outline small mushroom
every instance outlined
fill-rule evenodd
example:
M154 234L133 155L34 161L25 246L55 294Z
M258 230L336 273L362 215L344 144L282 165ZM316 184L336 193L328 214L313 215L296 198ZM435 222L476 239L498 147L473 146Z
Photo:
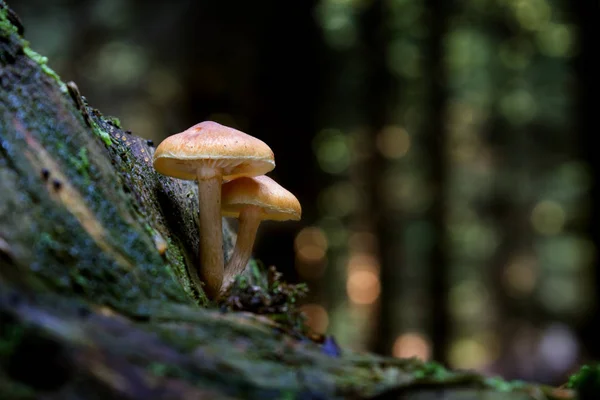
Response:
M224 292L238 274L244 270L252 253L258 227L262 220L274 220L278 221L297 220L301 219L301 205L295 196L269 177L263 176L239 178L223 184L222 189L222 195L221 214L226 217L234 217L239 219L238 234L236 244L232 255L225 268L225 275L220 293Z
M257 176L272 170L275 166L273 151L262 141L235 129L210 121L205 121L177 134L167 137L156 149L153 160L155 170L164 175L186 180L198 180L199 200L200 261L199 276L204 283L204 291L209 298L214 298L218 295L223 277L223 256L222 219L220 214L221 204L221 186L224 179L229 180L242 176Z

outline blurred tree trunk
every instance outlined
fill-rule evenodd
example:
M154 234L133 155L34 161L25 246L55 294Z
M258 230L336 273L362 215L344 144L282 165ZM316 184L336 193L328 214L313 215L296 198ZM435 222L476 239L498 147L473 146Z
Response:
M369 156L363 166L367 212L378 243L377 255L380 262L380 272L381 292L378 302L379 308L377 322L372 334L370 347L380 354L390 355L395 335L396 322L400 317L401 310L397 307L397 300L401 294L397 283L401 268L396 257L398 250L394 248L400 241L401 227L393 225L395 219L384 198L386 192L381 183L386 169L386 162L377 148L377 136L388 122L391 92L395 88L387 63L387 51L389 43L389 34L384 0L377 0L371 2L361 16L360 24L364 50L363 58L367 67L363 81L363 109L365 113L366 128L365 137L368 138L364 151L368 151Z
M600 335L600 258L597 254L600 247L600 214L598 206L600 202L600 192L598 168L597 143L597 126L598 120L596 108L597 85L591 85L590 82L594 82L600 67L596 55L597 20L599 7L597 2L579 1L569 3L578 27L579 53L575 60L575 76L577 80L576 92L578 95L575 109L577 113L575 120L576 126L581 136L581 146L591 174L592 187L589 200L590 215L588 224L590 237L594 244L596 252L593 263L595 290L591 294L595 294L594 309L589 311L589 318L582 328L580 334L589 357L593 359L600 359L600 343L598 339Z
M15 15L0 1L0 397L8 399L232 399L236 398L265 399L395 398L412 399L536 399L540 392L553 399L565 392L542 386L514 385L465 372L451 373L434 364L423 364L415 360L397 360L339 350L329 341L312 341L294 329L250 313L226 313L197 306L206 302L200 291L192 290L197 277L189 276L187 266L196 266L196 185L160 176L152 169L152 143L121 130L117 121L88 106L73 83L66 86L22 37L23 29ZM233 235L226 231L226 250L230 250Z
M444 63L444 40L452 7L452 0L429 0L425 3L428 9L429 17L426 23L429 29L429 45L426 57L425 75L429 82L429 114L425 117L428 121L426 128L427 133L428 155L431 167L430 180L433 196L433 200L429 213L429 219L433 226L434 235L430 260L430 285L432 304L431 325L431 336L433 347L433 358L441 363L446 363L448 346L450 342L450 334L448 301L449 267L446 251L446 213L448 168L447 145L445 123L446 119L445 110L447 95L446 73Z
M303 206L303 221L315 221L316 208L313 203L318 193L318 185L306 176L316 176L317 168L306 156L312 154L312 134L316 131L315 115L324 91L321 73L322 50L319 46L318 26L310 14L317 0L306 0L294 3L271 1L268 7L270 16L262 16L267 23L262 24L258 40L258 57L261 61L261 73L257 78L259 85L255 109L250 110L251 122L248 128L250 132L280 132L269 139L269 145L275 152L277 167L270 175L294 194ZM298 280L292 261L294 237L300 223L272 224L262 225L255 249L256 257L280 268L287 278ZM276 32L283 40L271 40L272 33ZM290 76L302 76L302 79L290 79ZM288 177L287 181L281 181L278 177ZM257 8L254 3L250 8Z
M317 119L322 130L317 133L317 140L312 143L314 152L318 152L319 142L332 135L342 135L348 150L351 134L362 121L363 115L362 104L360 100L362 87L358 83L362 79L363 57L357 40L352 40L344 45L335 45L330 37L329 47L321 59L323 74L323 88L317 111ZM351 321L349 301L346 290L348 257L349 253L348 237L350 221L355 217L352 210L339 211L334 201L320 203L320 216L318 224L325 232L328 237L327 264L322 280L323 291L321 304L330 311L328 331L340 338L340 342L348 344L352 343L356 330L348 327L354 327L354 320ZM335 172L327 171L323 166L319 179L322 190L321 194L335 192L338 184L354 185L357 177L353 175L353 165ZM344 8L351 8L352 4L339 4Z

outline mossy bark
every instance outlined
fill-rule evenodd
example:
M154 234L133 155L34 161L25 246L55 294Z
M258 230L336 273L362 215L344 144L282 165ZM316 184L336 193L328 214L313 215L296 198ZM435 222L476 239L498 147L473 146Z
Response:
M198 276L193 272L197 263L197 189L194 183L162 177L151 168L153 147L144 139L123 131L113 119L105 117L85 103L74 84L64 84L23 38L19 19L0 1L0 397L12 399L116 398L131 399L174 398L178 399L281 398L289 399L380 398L431 399L508 399L575 398L574 393L546 387L493 380L469 373L450 372L436 365L344 351L339 355L312 341L288 335L267 318L245 313L223 313L211 307L201 289L197 291ZM225 253L232 251L232 232L224 225Z

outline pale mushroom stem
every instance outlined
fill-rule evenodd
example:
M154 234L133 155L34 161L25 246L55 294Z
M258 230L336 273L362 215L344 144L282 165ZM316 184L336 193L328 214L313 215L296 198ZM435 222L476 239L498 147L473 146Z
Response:
M225 268L225 277L223 281L223 286L222 293L235 278L235 277L243 272L251 256L258 228L262 219L262 208L255 206L245 206L240 213L239 218L238 233L235 247L232 255Z
M221 206L221 191L222 177L220 173L207 176L200 169L197 174L198 181L199 201L199 226L200 244L199 253L200 263L199 274L200 278L204 283L204 291L209 299L216 299L219 293L223 279L224 265Z

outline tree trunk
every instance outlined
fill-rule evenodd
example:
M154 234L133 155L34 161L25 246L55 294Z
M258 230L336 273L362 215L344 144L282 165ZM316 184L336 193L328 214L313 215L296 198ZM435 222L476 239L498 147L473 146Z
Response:
M64 84L22 37L23 30L15 14L0 0L0 395L2 399L102 399L166 399L291 398L522 399L540 398L538 393L547 393L547 397L575 398L572 393L541 386L512 384L463 372L449 372L436 365L344 351L340 354L329 339L321 344L294 330L285 330L272 320L281 315L222 312L210 307L201 289L193 266L197 265L197 191L194 184L160 176L152 169L152 144L120 129L117 121L88 106L73 83ZM225 226L225 252L231 251L232 233Z
M377 136L389 122L389 104L395 84L387 65L387 47L390 41L389 30L385 15L387 10L384 1L376 0L371 2L362 14L361 23L366 63L362 101L362 106L365 110L369 150L370 155L362 166L366 192L369 196L367 200L367 215L370 219L377 238L377 250L380 262L380 271L381 293L378 303L377 318L373 318L377 328L375 332L371 332L370 347L381 355L390 355L395 338L399 334L397 321L401 320L400 310L395 307L399 302L402 290L398 287L399 277L402 266L397 263L398 245L401 240L397 213L387 207L382 194L382 177L386 171L386 161L378 150L376 144Z
M446 87L446 75L444 65L444 39L452 7L452 0L429 0L427 4L430 11L429 20L430 30L429 34L428 71L430 82L430 103L429 120L427 125L428 133L428 154L431 164L430 183L433 189L434 197L433 203L428 213L430 221L434 227L434 238L429 262L431 279L430 286L432 301L431 332L431 338L433 345L433 358L445 364L452 332L449 318L448 295L448 286L450 277L446 243L447 192L445 184L448 180L447 137L445 118L445 109L447 98Z
M589 237L593 242L596 249L600 248L600 215L597 205L600 199L599 170L597 159L596 147L597 112L595 102L597 94L595 85L587 84L594 81L599 67L598 60L595 55L596 51L595 41L597 26L598 4L591 2L570 2L570 6L576 23L579 28L579 50L573 66L575 75L579 82L575 90L577 94L576 119L577 128L582 135L581 149L590 169L590 179L592 183L589 202L590 206L588 228ZM589 316L580 329L580 333L589 358L600 358L600 344L597 339L600 332L600 296L595 292L595 299L593 308L589 312ZM600 259L595 257L593 263L594 288L600 288Z

